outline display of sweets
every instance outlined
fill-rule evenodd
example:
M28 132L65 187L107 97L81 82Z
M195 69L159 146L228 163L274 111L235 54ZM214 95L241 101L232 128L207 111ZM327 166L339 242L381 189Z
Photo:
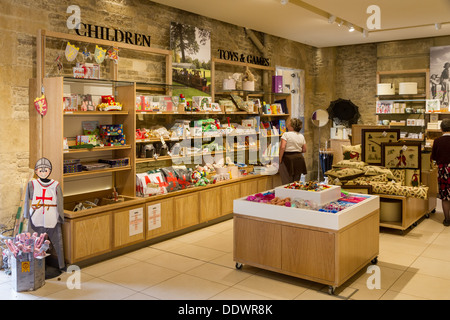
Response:
M306 182L298 181L300 182L296 182L292 183L285 187L286 189L290 189L301 190L319 192L330 188L330 186L318 183L319 182L313 181Z
M306 209L321 212L333 213L337 213L350 207L366 199L366 197L362 196L357 196L345 194L342 194L342 197L338 200L333 201L321 206L311 200L299 199L284 198L276 197L274 192L271 191L263 193L258 193L254 195L247 196L246 200L248 201L268 204L302 209Z

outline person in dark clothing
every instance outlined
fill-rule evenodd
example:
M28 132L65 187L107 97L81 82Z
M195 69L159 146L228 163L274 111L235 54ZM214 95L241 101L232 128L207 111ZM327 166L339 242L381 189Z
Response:
M438 177L439 197L442 202L442 207L444 214L444 219L443 224L446 226L450 226L450 150L450 119L444 119L441 123L442 136L434 140L432 150L431 159L435 161L438 166Z

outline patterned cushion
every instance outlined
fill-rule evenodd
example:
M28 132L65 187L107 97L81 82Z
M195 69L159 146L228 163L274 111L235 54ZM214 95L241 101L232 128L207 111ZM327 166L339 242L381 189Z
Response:
M388 179L393 180L395 179L395 177L392 173L391 170L384 167L378 166L367 166L363 168L363 169L365 173L363 173L367 176L375 175L386 174Z
M391 169L391 171L394 177L394 180L402 185L405 185L405 173L406 173L405 169Z
M337 178L341 180L347 180L355 178L364 174L364 171L360 169L354 168L334 168L330 170L329 170L324 174L333 178Z
M355 183L366 182L388 182L388 175L386 174L380 174L378 175L372 175L366 176L366 175L358 177L354 179Z
M367 165L365 162L361 161L343 160L342 160L337 163L332 165L333 168L357 168L361 169L365 167Z
M395 183L390 183L372 182L372 192L376 194L385 194L402 196L418 198L426 200L428 195L428 191L429 187L425 186L416 187L402 186Z
M361 161L361 144L360 144L352 146L353 145L343 145L342 148L343 158L344 160L355 161Z

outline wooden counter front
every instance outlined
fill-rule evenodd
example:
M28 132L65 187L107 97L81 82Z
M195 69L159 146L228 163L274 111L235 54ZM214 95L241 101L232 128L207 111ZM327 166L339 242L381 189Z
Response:
M245 264L329 285L329 293L333 293L335 288L341 285L370 262L376 263L379 250L379 209L368 213L361 218L338 230L322 228L241 214L234 214L234 245L233 255L237 269ZM364 210L363 205L360 210Z

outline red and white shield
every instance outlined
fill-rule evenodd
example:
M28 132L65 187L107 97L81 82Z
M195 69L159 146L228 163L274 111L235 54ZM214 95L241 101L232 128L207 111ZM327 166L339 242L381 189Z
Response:
M45 116L47 112L47 102L44 94L42 97L38 98L35 99L34 104L35 108L38 112L40 114L43 116Z

